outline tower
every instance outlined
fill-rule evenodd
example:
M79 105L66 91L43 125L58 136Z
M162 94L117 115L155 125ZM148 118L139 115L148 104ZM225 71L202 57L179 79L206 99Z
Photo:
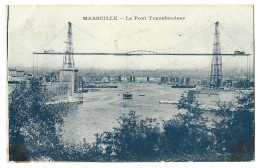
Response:
M210 89L219 88L222 86L222 56L220 55L221 53L220 40L219 23L220 22L216 22L215 25L214 43L213 48L213 54L211 64L211 68L210 85Z
M66 46L66 50L65 54L63 58L63 67L60 71L60 82L64 83L68 83L70 87L69 91L69 95L73 95L73 94L78 92L78 79L77 74L78 70L74 68L76 67L75 66L73 52L72 33L72 26L71 22L68 22L68 28L67 37Z
M69 68L71 69L75 67L74 61L73 50L72 35L72 26L71 22L68 22L68 28L67 37L67 41L65 42L66 44L66 50L65 54L63 58L63 68Z

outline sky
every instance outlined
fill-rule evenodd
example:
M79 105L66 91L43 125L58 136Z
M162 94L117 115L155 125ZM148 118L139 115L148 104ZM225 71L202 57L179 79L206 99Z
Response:
M39 67L62 68L62 55L41 55L35 56L32 52L39 52L52 49L58 52L64 52L66 48L67 26L68 21L72 23L73 41L74 52L126 52L138 50L146 50L165 53L212 53L213 49L214 31L214 22L219 21L222 27L220 30L221 53L232 53L236 50L243 50L247 53L253 54L253 6L233 5L222 6L218 5L206 6L145 6L10 6L9 11L10 12L8 46L9 46L8 67L32 67L37 61ZM75 56L75 67L80 68L125 69L199 69L210 68L211 57L179 56L141 56L137 57L111 56L82 56ZM223 57L223 69L238 67L245 68L247 64L247 57ZM136 17L146 17L150 16L159 17L164 16L171 17L185 17L185 20L126 20L125 17ZM95 20L83 20L83 17L90 16L117 16L124 19L99 21ZM252 67L253 59L253 55L249 59L249 63Z

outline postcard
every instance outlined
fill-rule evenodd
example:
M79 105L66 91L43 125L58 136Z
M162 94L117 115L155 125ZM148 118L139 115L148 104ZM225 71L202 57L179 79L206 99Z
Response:
M192 162L223 162L242 161L246 162L255 160L255 129L254 30L254 9L252 5L138 5L54 6L20 6L11 5L6 7L7 38L8 128L8 145L9 161L22 162L34 161L49 162Z

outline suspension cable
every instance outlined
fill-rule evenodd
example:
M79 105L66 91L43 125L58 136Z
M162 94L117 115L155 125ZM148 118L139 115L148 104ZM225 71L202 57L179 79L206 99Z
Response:
M189 39L196 37L198 34L199 36L199 32L200 33L212 26L216 24L214 23L215 24L211 24L204 27L198 31L194 32L196 33L191 33L193 34L189 36L185 39L181 41L175 45L171 47L170 47L166 50L171 49L187 41L187 40L191 40ZM176 49L179 49L184 46L181 46Z
M52 42L60 35L61 35L61 33L65 30L66 26L65 24L64 26L55 33L53 34L51 38L50 38L38 48L38 51L40 51L45 48Z
M228 34L227 30L221 25L220 26L220 27L227 36L235 43L240 50L244 50L244 49L232 36Z
M73 26L79 30L83 32L96 39L106 45L111 45L111 43L105 42L96 36L79 27L77 25L73 24L72 26Z

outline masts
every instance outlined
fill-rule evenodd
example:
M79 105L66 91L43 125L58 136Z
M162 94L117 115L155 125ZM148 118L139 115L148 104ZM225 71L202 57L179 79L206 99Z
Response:
M220 88L222 85L222 59L220 43L220 37L219 26L219 22L216 22L215 25L214 43L213 50L213 54L211 64L211 68L210 85L210 89L216 88Z

